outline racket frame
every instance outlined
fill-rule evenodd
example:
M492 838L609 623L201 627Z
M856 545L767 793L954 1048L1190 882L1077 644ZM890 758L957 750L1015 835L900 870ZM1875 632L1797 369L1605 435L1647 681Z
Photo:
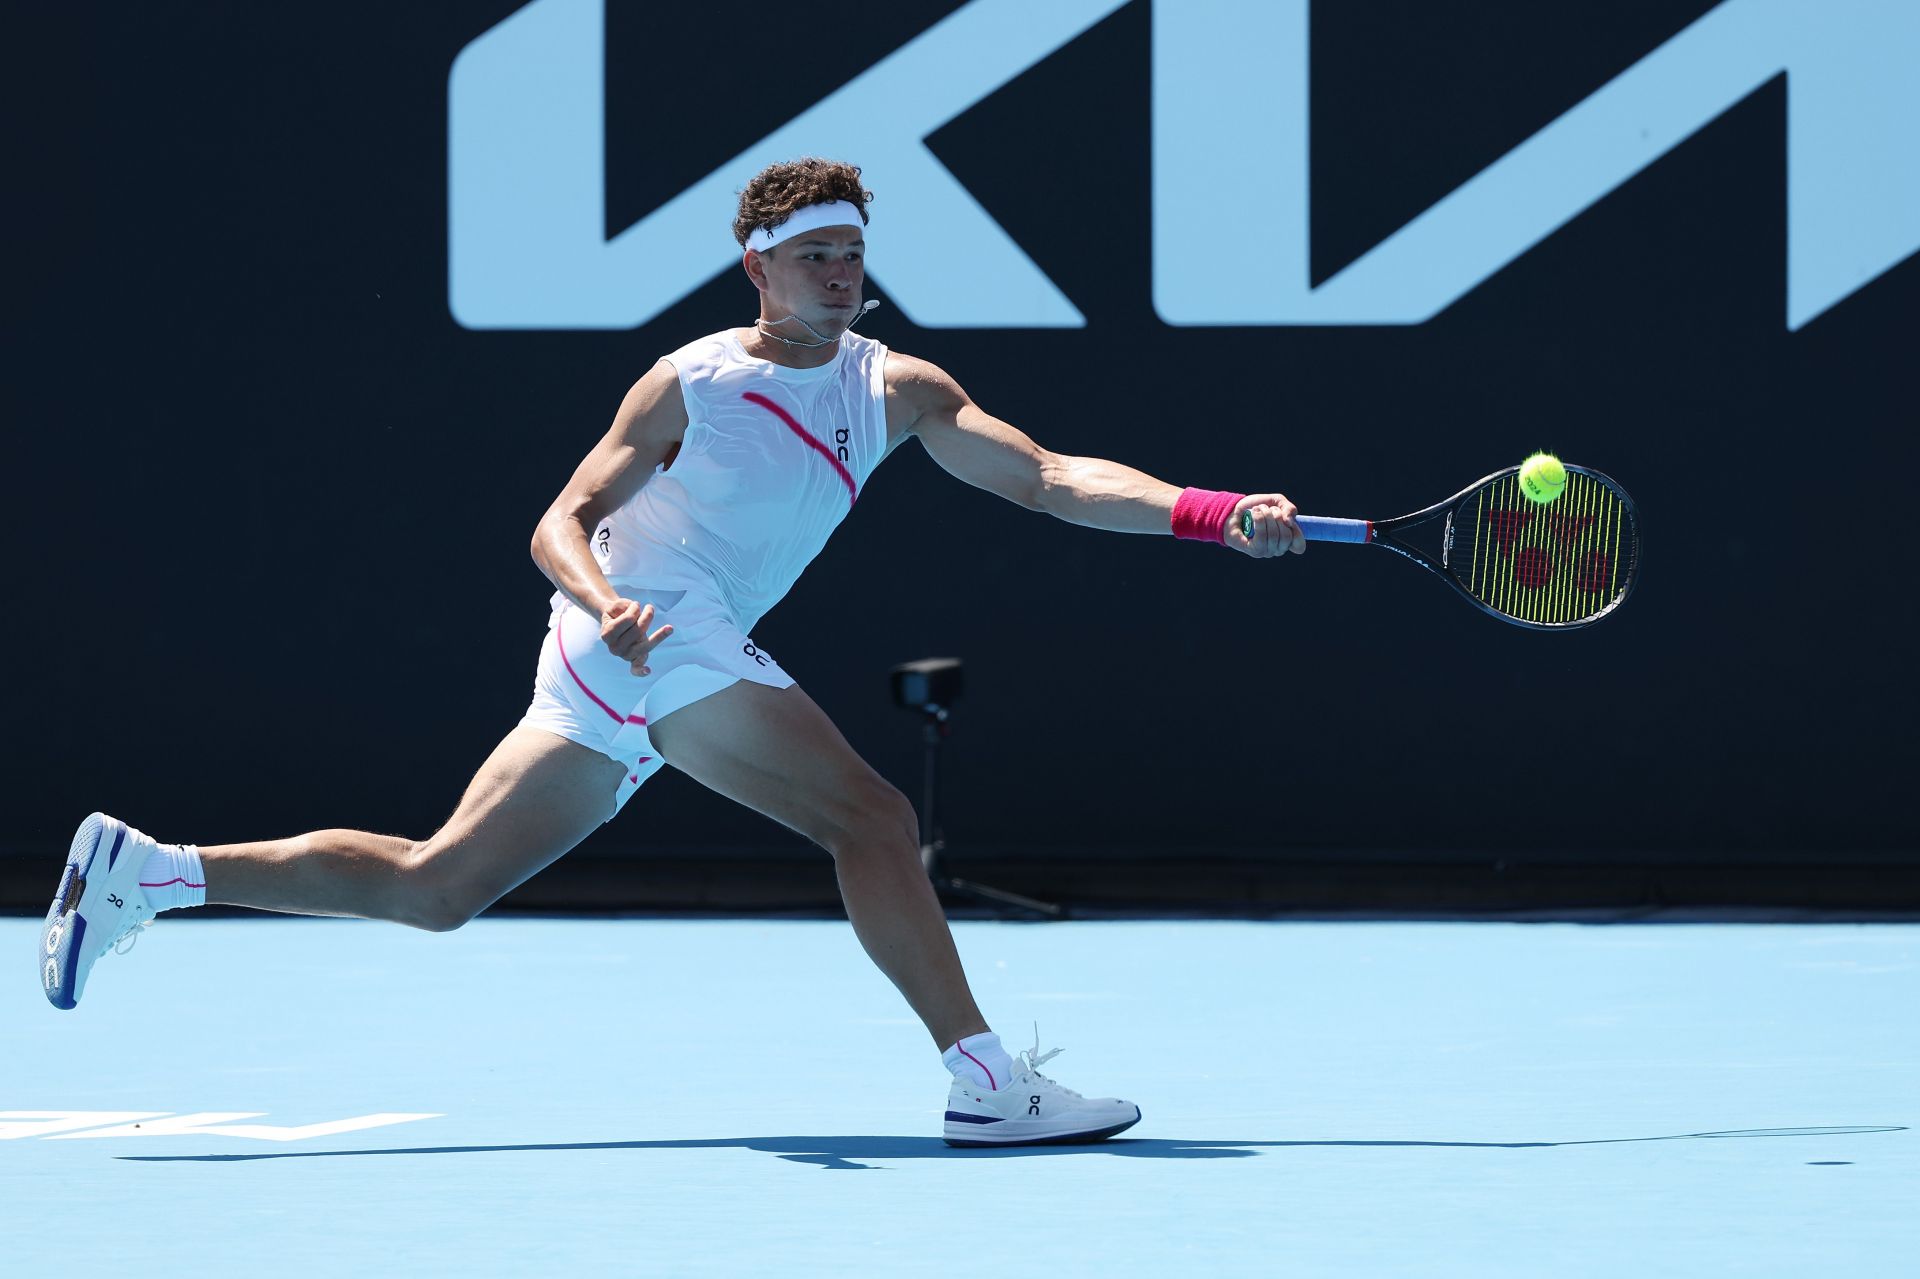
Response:
M1568 464L1566 469L1603 485L1623 505L1636 531L1633 562L1622 589L1606 606L1590 616L1566 622L1537 622L1514 616L1483 601L1458 580L1450 561L1456 539L1456 518L1469 500L1496 483L1517 475L1519 466L1508 467L1480 478L1453 495L1420 510L1386 520L1322 520L1315 517L1296 517L1309 541L1362 541L1391 551L1434 573L1481 611L1504 622L1531 630L1555 632L1583 629L1611 613L1630 596L1639 576L1638 509L1623 487L1605 473L1587 467ZM1437 565L1426 551L1394 535L1444 518L1439 561ZM1365 524L1365 538L1354 536L1353 525Z

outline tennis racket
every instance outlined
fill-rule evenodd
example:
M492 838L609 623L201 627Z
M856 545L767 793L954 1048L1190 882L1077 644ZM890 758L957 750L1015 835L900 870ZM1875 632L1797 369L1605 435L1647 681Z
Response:
M1378 544L1435 573L1483 612L1528 629L1556 631L1588 626L1618 608L1630 594L1639 566L1640 544L1636 506L1623 488L1606 474L1570 464L1565 490L1549 503L1536 503L1521 495L1517 466L1496 472L1433 506L1386 521L1300 516L1296 520L1308 541ZM1242 512L1241 532L1252 534L1251 512ZM1417 531L1425 533L1426 548L1407 537Z

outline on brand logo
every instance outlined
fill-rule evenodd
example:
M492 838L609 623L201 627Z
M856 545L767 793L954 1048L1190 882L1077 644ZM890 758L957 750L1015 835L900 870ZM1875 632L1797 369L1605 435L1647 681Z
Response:
M1316 288L1309 278L1308 0L1164 0L1152 6L1153 297L1161 319L1179 325L1419 324L1437 314L1777 75L1787 74L1787 328L1796 330L1920 248L1920 152L1910 137L1920 106L1920 3L1818 5L1799 0L1726 0ZM1116 10L1127 0L973 0L612 238L604 236L604 0L534 0L465 47L449 78L449 307L467 328L630 328L650 320L739 260L729 235L735 193L764 164L808 153L855 159L886 198L888 219L870 228L876 278L913 322L926 327L1083 327L1083 315L926 147L925 137ZM1258 254L1246 252L1239 221L1253 207L1276 229ZM889 243L887 225L912 226L914 235Z

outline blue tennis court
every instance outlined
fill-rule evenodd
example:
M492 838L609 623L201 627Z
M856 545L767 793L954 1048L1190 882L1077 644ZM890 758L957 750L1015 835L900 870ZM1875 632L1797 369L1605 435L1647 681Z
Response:
M103 960L80 1010L52 1011L26 976L37 920L0 919L0 951L19 957L18 980L0 984L10 1034L0 1106L0 1185L11 1274L625 1273L659 1275L1024 1273L1055 1274L1901 1274L1920 1266L1919 934L1902 925L1613 925L1387 922L1080 922L1042 926L957 922L955 934L983 1005L1009 1043L1066 1047L1062 1079L1140 1102L1145 1119L1125 1136L1096 1146L954 1151L937 1137L947 1081L933 1047L839 921L486 919L447 937L349 921L163 919L129 955Z

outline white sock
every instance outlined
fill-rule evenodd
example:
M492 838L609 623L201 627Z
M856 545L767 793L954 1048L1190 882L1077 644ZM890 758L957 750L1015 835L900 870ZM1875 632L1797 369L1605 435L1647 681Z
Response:
M147 858L140 877L140 888L156 912L206 904L206 886L198 846L161 844Z
M991 1031L961 1039L942 1054L943 1063L955 1077L997 1091L1009 1082L1013 1063L996 1034Z

